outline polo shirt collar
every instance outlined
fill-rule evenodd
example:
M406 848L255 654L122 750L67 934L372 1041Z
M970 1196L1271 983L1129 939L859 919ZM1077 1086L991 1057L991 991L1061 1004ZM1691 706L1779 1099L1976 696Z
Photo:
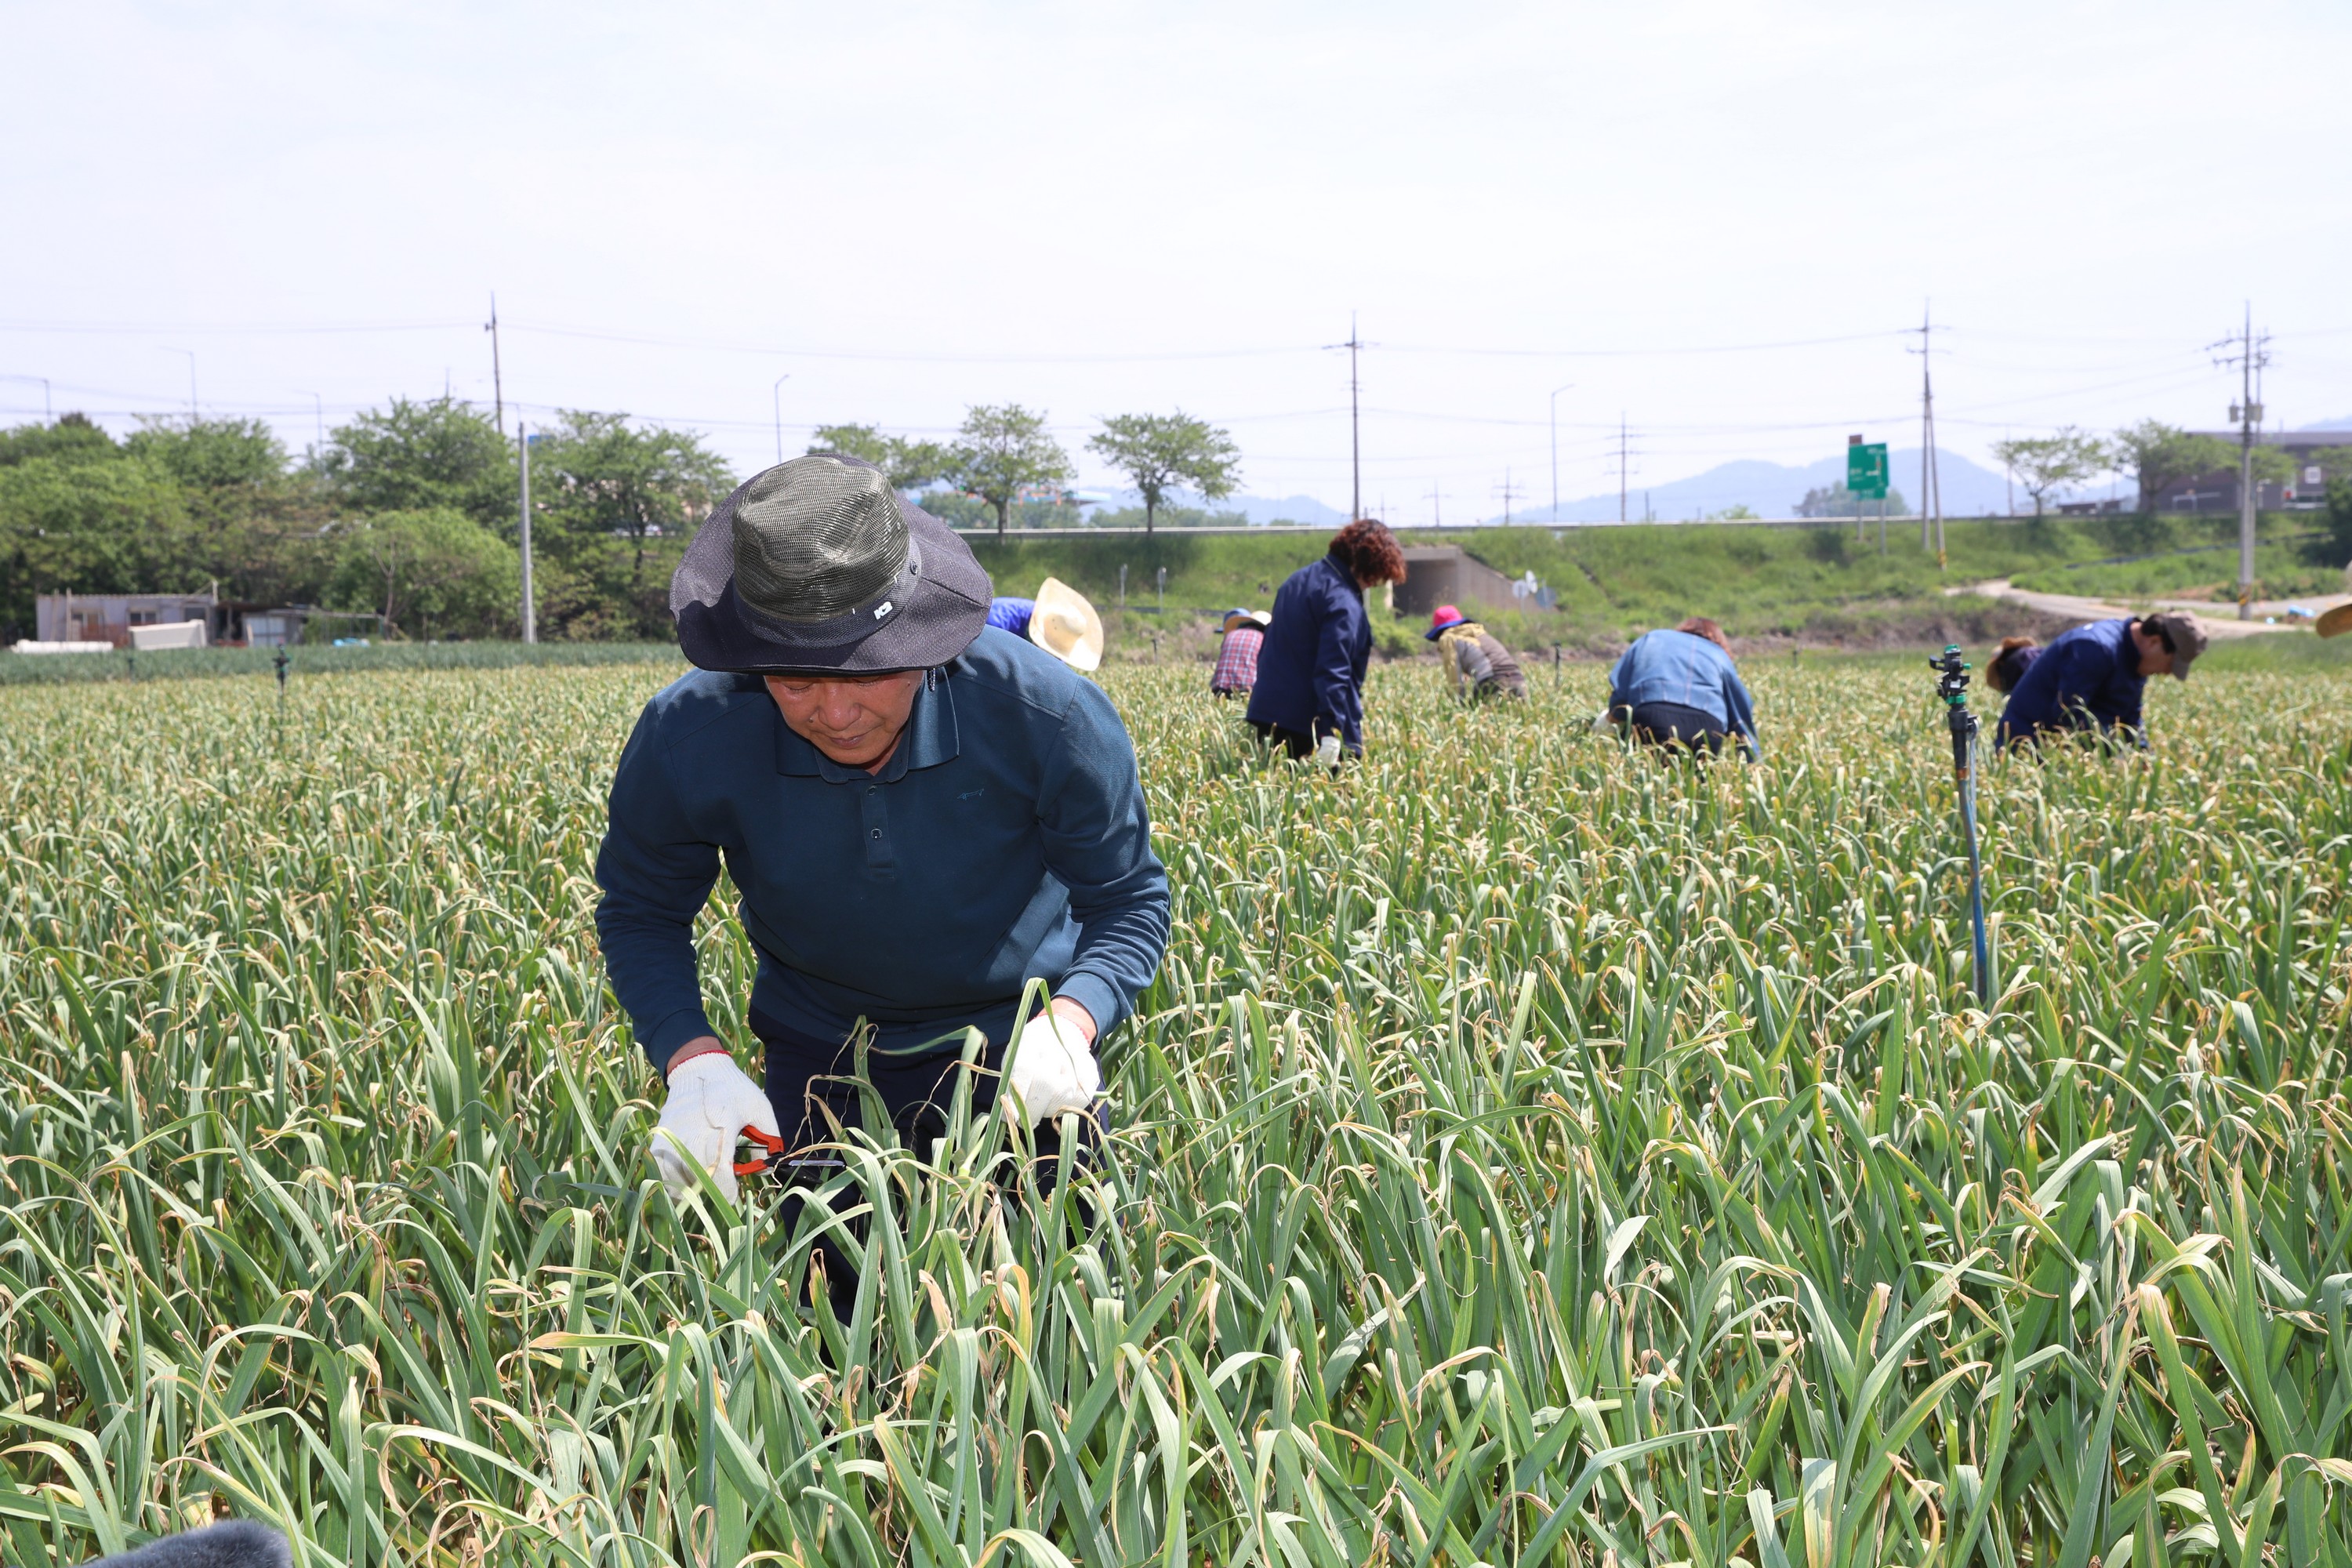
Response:
M918 690L906 729L888 763L878 775L835 763L783 722L781 713L776 714L776 771L780 775L818 777L830 784L895 783L911 770L934 766L952 760L960 754L960 739L948 669L940 668Z

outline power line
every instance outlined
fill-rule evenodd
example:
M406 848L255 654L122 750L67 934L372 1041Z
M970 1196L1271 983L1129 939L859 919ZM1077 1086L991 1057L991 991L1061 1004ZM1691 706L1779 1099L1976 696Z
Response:
M1624 415L1621 410L1617 455L1620 484L1620 523L1627 521L1629 460L1633 454L1628 447L1628 434Z

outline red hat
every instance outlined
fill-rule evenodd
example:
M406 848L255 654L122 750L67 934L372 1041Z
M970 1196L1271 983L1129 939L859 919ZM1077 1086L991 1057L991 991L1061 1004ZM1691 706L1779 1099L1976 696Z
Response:
M1454 626L1464 624L1467 618L1454 605L1444 605L1437 607L1433 615L1431 629L1424 635L1428 640L1433 640L1444 631Z

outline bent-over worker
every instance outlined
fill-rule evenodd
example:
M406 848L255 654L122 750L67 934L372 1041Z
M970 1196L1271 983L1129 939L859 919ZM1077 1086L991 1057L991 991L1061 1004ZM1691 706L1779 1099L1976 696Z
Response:
M2123 739L2142 749L2147 745L2141 710L2146 679L2168 673L2186 681L2191 664L2207 648L2207 635L2188 614L2163 613L2146 616L2113 618L2075 626L2053 638L2018 679L1998 721L1997 742L2001 747L2054 733L2079 731Z
M1227 612L1223 618L1219 650L1212 674L1211 691L1219 698L1247 697L1256 683L1258 660L1268 623L1268 616L1239 606Z
M988 1040L973 1108L991 1105L1007 1047L1017 1042L1007 1087L1032 1124L1068 1112L1095 1115L1099 1039L1124 1020L1161 960L1170 905L1129 735L1102 690L1033 645L987 626L989 579L952 531L896 495L878 468L834 455L809 455L764 470L731 494L699 529L674 579L671 599L683 652L698 668L648 702L621 757L598 866L598 929L614 986L669 1096L659 1122L732 1198L738 1131L749 1124L784 1141L787 1173L805 1182L831 1168L811 1147L833 1140L824 1107L846 1127L860 1123L857 1100L849 1037L861 1018L875 1030L867 1077L910 1148L940 1135L967 1025ZM692 931L723 863L741 898L737 910L758 959L747 1018L766 1049L764 1087L747 1076L709 1023L699 985ZM654 1159L674 1191L694 1180L681 1155L657 1132ZM1015 1016L1025 981L1049 982L1051 1006L1032 1019ZM1040 1153L1058 1149L1058 1123L1037 1128Z
M1644 744L1718 754L1727 735L1737 735L1751 753L1759 749L1751 703L1720 626L1710 618L1690 617L1675 628L1650 631L1634 641L1612 668L1609 712Z
M1034 643L1075 668L1090 673L1100 666L1106 640L1104 629L1091 602L1051 575L1043 582L1035 597L992 596L988 611L987 624Z
M1985 682L1991 689L2005 694L2012 692L2024 673L2039 657L2043 649L2032 637L2013 636L2002 639L1996 653L1985 667Z
M1497 698L1525 701L1528 689L1519 665L1505 646L1478 623L1466 619L1456 606L1448 605L1436 607L1427 638L1436 643L1456 698L1471 702Z
M1295 760L1309 757L1336 770L1343 752L1360 757L1363 749L1361 692L1373 638L1364 596L1373 585L1402 583L1407 576L1402 553L1389 528L1377 521L1359 519L1335 532L1323 557L1291 574L1276 595L1272 625L1265 634L1246 717L1261 740L1282 747Z

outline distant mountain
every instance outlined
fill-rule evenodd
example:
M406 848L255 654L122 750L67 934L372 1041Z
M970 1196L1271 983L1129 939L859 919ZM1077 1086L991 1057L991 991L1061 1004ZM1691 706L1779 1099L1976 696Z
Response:
M2326 420L2295 427L2298 432L2328 432L2352 430L2352 415Z
M1685 521L1743 505L1765 518L1790 518L1809 489L1843 482L1846 458L1842 451L1804 467L1749 459L1726 463L1692 477L1645 486L1636 479L1625 500L1627 521L1642 521L1646 507L1657 521ZM1944 513L1948 517L2005 514L2009 510L2009 490L2004 477L1949 450L1938 450L1937 464ZM1560 503L1556 515L1549 505L1512 511L1513 522L1615 522L1619 517L1619 497L1614 491ZM1888 462L1893 487L1916 511L1919 505L1920 448L1891 449Z

